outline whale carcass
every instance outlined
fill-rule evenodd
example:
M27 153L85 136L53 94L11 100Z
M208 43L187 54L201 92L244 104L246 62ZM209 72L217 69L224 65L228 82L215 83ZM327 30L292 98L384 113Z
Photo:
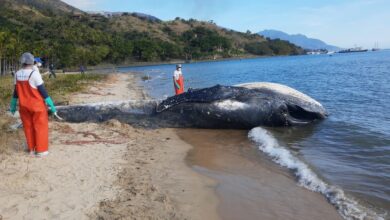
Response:
M58 114L67 121L72 122L81 122L88 121L99 122L114 119L137 126L156 127L185 127L208 128L228 128L249 129L258 126L288 126L303 125L326 118L327 114L326 110L319 102L300 92L287 86L279 84L261 82L263 83L250 83L233 86L227 86L217 85L212 87L194 90L190 90L180 95L174 96L161 101L151 100L126 101L111 103L103 103L69 106L62 106L58 107Z

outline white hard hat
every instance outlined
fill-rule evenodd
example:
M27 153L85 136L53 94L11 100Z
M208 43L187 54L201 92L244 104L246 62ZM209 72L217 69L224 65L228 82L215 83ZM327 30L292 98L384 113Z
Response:
M182 65L181 64L177 64L176 67L177 68L182 68Z
M34 63L34 57L31 53L27 52L25 54L24 52L20 58L20 63L22 64L33 65Z

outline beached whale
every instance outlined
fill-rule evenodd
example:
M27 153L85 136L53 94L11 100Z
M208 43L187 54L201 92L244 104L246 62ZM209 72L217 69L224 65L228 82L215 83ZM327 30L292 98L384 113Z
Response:
M154 127L186 127L209 128L230 128L249 129L259 126L287 126L302 125L326 118L327 114L326 110L319 102L300 92L284 85L272 83L248 83L234 86L227 86L217 85L212 87L194 90L190 90L180 95L174 96L161 101L155 101L151 100L143 101L130 101L69 106L62 106L58 107L58 114L67 121L72 122L79 122L90 121L99 122L114 119L137 126Z

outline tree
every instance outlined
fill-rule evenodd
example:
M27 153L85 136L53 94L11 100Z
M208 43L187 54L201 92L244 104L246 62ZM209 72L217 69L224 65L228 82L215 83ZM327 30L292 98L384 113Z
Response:
M249 43L244 46L246 47L244 47L247 52L257 55L273 55L273 50L269 47L268 42L255 42L253 43Z
M161 50L161 49L156 43L156 42L149 40L139 40L134 42L134 46L133 53L136 58L143 61L150 61L157 60L158 57Z

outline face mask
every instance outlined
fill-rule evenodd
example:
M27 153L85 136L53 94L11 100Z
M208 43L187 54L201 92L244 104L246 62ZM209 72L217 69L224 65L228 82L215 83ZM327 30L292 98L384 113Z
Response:
M40 67L43 65L41 63L37 63L37 66Z

